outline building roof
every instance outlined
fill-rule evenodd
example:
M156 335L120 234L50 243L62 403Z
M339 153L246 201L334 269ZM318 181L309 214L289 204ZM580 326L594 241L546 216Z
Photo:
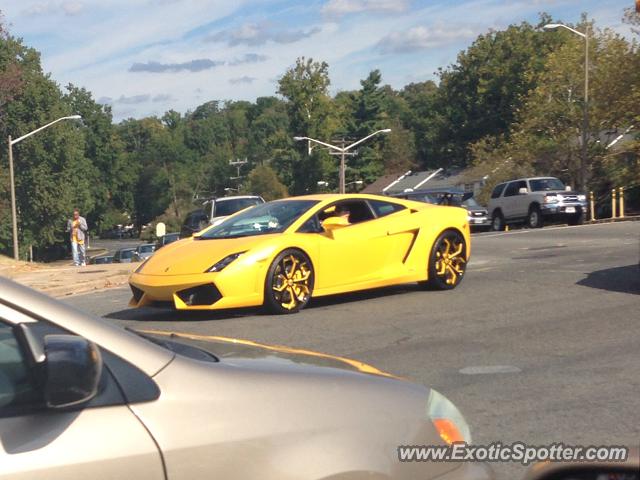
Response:
M360 193L371 194L381 194L384 188L400 177L400 174L388 174L384 175L365 187Z
M443 169L415 172L411 172L401 175L386 175L380 178L365 188L362 193L384 194L391 195L407 191L438 188L464 187L466 183L482 182L482 179L470 179L467 174L467 170L455 170L443 171Z

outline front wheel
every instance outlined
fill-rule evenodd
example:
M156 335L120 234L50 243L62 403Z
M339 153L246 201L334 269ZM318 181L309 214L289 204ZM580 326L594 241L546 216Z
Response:
M428 273L429 277L425 285L429 288L439 290L446 290L455 288L463 279L466 269L467 262L466 255L466 243L464 237L460 232L453 230L449 230L440 235L433 245L429 260Z
M501 231L505 229L505 222L504 217L500 211L497 211L493 213L492 218L491 229L494 231Z
M270 311L277 314L295 313L305 307L311 296L314 283L314 274L312 265L308 256L300 250L294 249L287 249L280 253L273 261L267 273L265 284L265 307Z
M530 228L543 228L543 217L539 207L537 206L532 206L529 211L527 218L527 226Z

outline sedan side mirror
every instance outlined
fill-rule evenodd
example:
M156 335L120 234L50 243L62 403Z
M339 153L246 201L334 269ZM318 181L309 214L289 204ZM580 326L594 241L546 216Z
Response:
M43 389L45 404L50 408L63 408L75 406L88 402L96 396L102 371L102 360L99 350L95 344L81 337L70 335L46 335L44 342L44 380Z
M528 189L526 187L523 187L519 188L518 192L520 195L524 195L528 194Z

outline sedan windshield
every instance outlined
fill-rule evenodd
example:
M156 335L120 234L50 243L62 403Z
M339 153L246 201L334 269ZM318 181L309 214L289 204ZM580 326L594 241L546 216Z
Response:
M547 191L564 190L565 188L564 184L560 180L556 178L545 178L543 179L535 179L529 181L530 185L532 191Z
M215 204L215 211L214 216L217 217L225 216L229 216L239 211L251 206L257 205L262 202L257 196L252 198L248 198L228 199L229 200L221 199L217 200Z
M318 202L314 200L283 200L261 204L224 221L220 224L210 229L198 238L208 239L233 238L275 233L281 233L285 230L297 219Z
M468 198L461 203L461 205L468 208L469 207L481 207L473 197L469 197L471 198Z

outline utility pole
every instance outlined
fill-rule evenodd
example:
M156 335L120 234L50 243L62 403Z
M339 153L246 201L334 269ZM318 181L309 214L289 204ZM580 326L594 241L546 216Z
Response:
M237 168L237 176L235 177L230 177L231 180L238 180L242 178L243 177L240 173L241 168L242 166L247 164L248 162L247 158L243 159L245 160L236 159L235 162L233 159L229 161L229 165L234 166Z

